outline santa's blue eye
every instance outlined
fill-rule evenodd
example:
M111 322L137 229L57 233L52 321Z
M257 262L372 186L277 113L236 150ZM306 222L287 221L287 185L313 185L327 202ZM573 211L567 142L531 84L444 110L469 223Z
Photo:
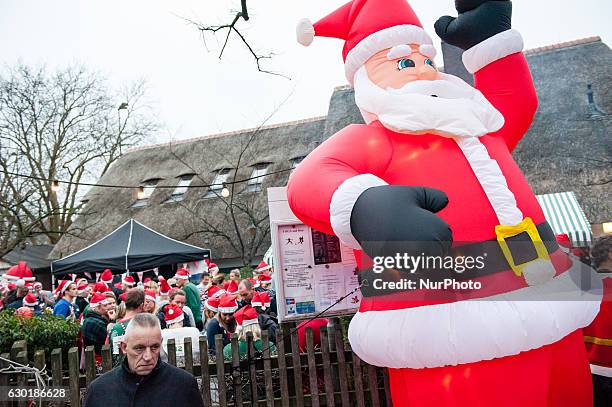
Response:
M405 59L400 59L397 64L398 68L398 70L402 70L402 69L415 67L415 63L413 60L404 58Z
M435 68L435 66L434 62L430 59L426 59L425 64L429 65Z

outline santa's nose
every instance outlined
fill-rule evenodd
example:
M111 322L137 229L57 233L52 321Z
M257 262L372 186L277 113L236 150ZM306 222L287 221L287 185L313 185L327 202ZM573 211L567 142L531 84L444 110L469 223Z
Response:
M435 69L428 65L425 65L418 68L417 75L419 80L435 80L437 77L437 73Z

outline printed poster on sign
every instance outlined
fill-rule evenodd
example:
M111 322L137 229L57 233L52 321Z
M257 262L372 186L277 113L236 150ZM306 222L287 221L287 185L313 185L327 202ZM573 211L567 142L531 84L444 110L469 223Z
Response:
M281 262L283 267L294 266L303 266L310 265L311 253L311 241L308 227L302 224L297 225L285 225L279 227L279 243Z
M313 269L308 266L286 266L283 272L284 290L285 302L288 315L295 315L311 313L315 311L315 300L313 282Z

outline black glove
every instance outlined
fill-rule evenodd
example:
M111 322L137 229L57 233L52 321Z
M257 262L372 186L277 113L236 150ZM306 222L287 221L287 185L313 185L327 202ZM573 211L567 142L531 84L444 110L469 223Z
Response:
M483 41L495 35L511 28L512 3L508 0L455 0L455 6L459 14L457 18L449 16L444 16L438 19L434 26L437 35L445 42L466 50Z
M406 253L417 256L422 253L434 256L438 255L442 256L448 253L452 242L452 233L448 224L435 214L448 205L448 199L445 193L437 189L418 187L385 185L368 189L361 194L354 205L351 215L351 231L366 253L372 258L380 256L392 257L398 254L402 255Z

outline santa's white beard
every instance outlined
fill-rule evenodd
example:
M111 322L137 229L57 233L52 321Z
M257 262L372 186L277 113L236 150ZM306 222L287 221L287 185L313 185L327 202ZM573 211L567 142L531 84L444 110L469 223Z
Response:
M361 67L356 73L354 78L355 100L367 123L377 119L386 127L394 131L403 132L420 132L435 131L449 136L476 137L499 130L504 125L504 118L480 92L459 78L452 75L440 73L442 80L420 80L408 83L399 89L382 89L369 79L365 67Z

